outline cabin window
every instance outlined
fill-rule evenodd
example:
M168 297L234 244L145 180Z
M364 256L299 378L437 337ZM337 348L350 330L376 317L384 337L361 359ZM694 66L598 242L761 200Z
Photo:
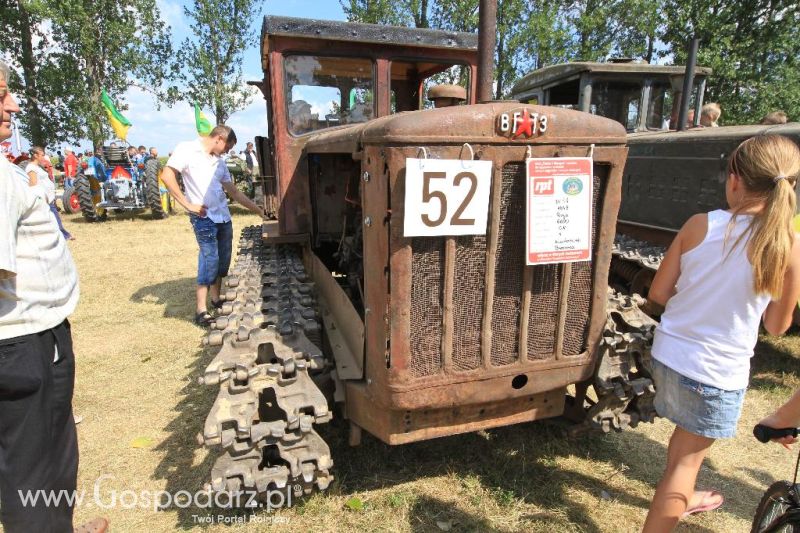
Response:
M427 99L428 90L432 87L439 84L456 84L467 88L467 101L469 101L470 69L468 65L464 65L448 63L439 63L423 60L416 61L392 60L391 65L390 107L391 113L433 108L433 102Z
M669 83L654 83L651 85L650 102L647 115L646 126L649 129L663 130L668 128L673 104L673 95L671 87Z
M286 108L288 128L293 135L300 135L328 127L365 122L375 117L375 110L373 64L370 59L360 58L294 55L285 57L284 66L287 90Z
M591 113L616 120L624 125L630 130L635 129L638 124L642 89L640 83L632 83L608 81L596 81L592 84Z

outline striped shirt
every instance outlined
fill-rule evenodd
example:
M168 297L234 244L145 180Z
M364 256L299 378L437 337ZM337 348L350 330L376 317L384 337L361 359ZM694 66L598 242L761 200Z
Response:
M76 306L79 294L78 276L74 262L52 212L35 188L29 187L28 176L19 168L0 157L0 339L8 339L39 332L55 327L71 314Z

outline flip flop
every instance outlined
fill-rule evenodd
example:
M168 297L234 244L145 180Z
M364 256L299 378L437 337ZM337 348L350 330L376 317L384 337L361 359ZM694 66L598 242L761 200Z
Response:
M687 508L685 512L682 514L681 518L684 518L696 513L711 511L720 507L724 502L724 497L719 491L713 490L708 491L699 491L703 496L700 503L696 506ZM706 503L712 498L716 498L716 497L720 498L710 503Z

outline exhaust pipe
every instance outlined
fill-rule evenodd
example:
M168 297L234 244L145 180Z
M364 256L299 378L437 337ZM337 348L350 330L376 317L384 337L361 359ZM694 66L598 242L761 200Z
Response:
M479 11L478 64L478 78L477 99L478 103L490 101L494 98L492 94L494 73L494 55L496 44L496 22L497 0L480 0Z
M684 78L683 88L681 96L681 106L679 111L677 128L678 132L686 129L686 122L687 120L691 94L693 86L696 62L699 43L699 39L695 35L689 43L688 58Z

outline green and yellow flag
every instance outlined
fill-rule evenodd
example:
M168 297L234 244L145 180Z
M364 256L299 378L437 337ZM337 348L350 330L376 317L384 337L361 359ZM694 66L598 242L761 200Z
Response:
M128 130L132 125L117 109L109 96L103 88L101 98L102 104L108 116L111 125L117 137L123 140L126 140Z
M200 136L208 136L212 130L212 126L208 119L201 110L197 102L195 102L194 107L196 126L197 131Z

